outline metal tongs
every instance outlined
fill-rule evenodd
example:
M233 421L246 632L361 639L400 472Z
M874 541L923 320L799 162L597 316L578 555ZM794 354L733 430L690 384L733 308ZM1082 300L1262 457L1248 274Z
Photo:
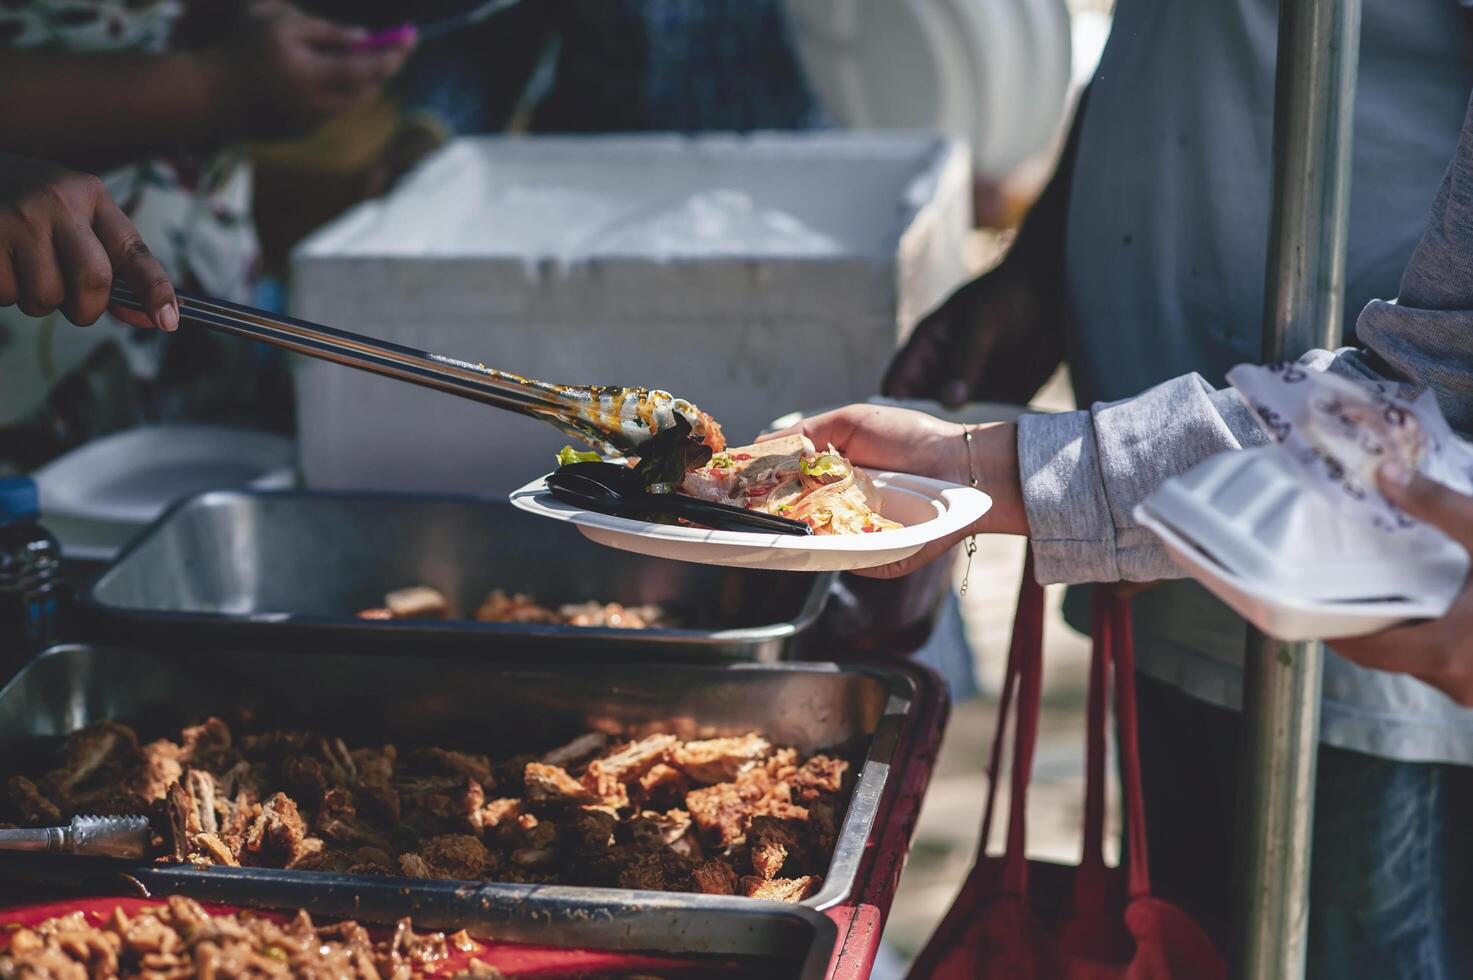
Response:
M147 856L150 844L150 824L145 816L76 816L68 826L28 829L0 829L0 850L65 853L111 857L123 859L141 859Z
M546 421L607 454L637 454L639 446L673 423L677 412L691 422L699 436L711 421L692 404L662 391L636 388L569 386L541 382L469 362L221 300L177 291L181 319L212 329L502 408ZM115 283L111 301L124 308L148 312L130 287Z

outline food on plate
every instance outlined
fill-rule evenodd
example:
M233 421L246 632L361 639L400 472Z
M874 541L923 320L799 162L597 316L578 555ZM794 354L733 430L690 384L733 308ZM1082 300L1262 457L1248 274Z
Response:
M318 926L304 910L288 920L248 913L210 913L194 901L176 896L157 906L143 908L131 917L118 907L101 920L76 912L0 934L0 978L22 980L49 978L103 978L119 980L179 980L208 977L217 980L245 980L249 978L343 978L349 980L428 977L499 977L503 974L474 956L483 946L465 932L414 932L410 919L402 919L392 931L376 936L353 920Z
M687 471L678 487L681 492L710 501L740 506L807 523L817 534L848 534L881 532L903 526L878 514L880 497L868 475L831 447L820 453L806 437L800 434L715 453L701 465Z
M52 826L79 814L148 814L152 823L156 859L196 864L280 868L358 874L635 888L800 899L815 893L832 855L852 779L849 761L834 753L805 756L755 733L683 738L668 731L642 730L623 739L592 731L541 754L505 757L441 748L402 749L392 744L349 747L342 739L307 731L236 732L216 717L146 744L126 725L105 721L76 732L64 742L48 770L13 775L0 793L0 820L27 826Z
M556 609L541 605L524 593L509 594L499 589L490 593L474 613L474 619L481 622L538 624L633 629L667 627L672 624L663 608L655 604L635 606L591 601L559 605ZM386 594L383 606L357 612L359 618L371 620L455 619L460 617L450 601L439 591L427 586L413 586Z

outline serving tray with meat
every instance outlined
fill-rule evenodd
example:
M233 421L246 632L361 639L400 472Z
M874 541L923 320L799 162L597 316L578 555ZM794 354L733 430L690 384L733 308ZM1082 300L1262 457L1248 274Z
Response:
M837 839L851 766L842 756L778 747L755 731L728 737L682 739L664 730L628 739L593 730L541 753L504 757L432 746L402 752L394 743L351 746L338 736L303 730L248 731L211 717L172 736L146 740L126 724L102 720L65 739L44 776L9 775L0 802L0 819L24 826L51 826L84 814L147 814L153 818L156 858L199 866L256 867L445 879L600 886L801 901L817 892Z
M154 892L344 915L373 909L378 917L470 910L510 941L546 942L550 922L562 940L630 949L713 952L792 925L771 913L782 902L822 910L849 898L914 698L915 682L906 670L824 665L719 666L590 662L540 668L410 654L363 657L325 653L234 653L69 646L49 650L0 695L0 757L15 768L3 776L4 820L31 825L56 823L76 811L133 812L145 807L155 823L157 860L115 867ZM82 874L82 857L0 854L0 878L33 875L46 880ZM731 915L767 923L745 931L718 924Z

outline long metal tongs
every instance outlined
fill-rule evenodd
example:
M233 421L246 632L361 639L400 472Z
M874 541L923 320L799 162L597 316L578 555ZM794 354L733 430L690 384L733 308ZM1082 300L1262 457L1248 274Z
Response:
M485 366L213 298L177 291L180 319L226 333L498 407L546 421L606 452L630 454L660 430L673 424L676 413L685 416L699 434L712 422L692 404L659 390L595 386L566 386L533 380ZM111 301L117 306L148 312L133 291L123 284L114 284Z

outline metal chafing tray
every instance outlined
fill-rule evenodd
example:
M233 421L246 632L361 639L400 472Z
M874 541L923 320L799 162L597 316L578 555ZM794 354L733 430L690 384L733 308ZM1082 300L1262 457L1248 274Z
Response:
M832 575L740 570L672 562L599 547L573 529L524 514L500 500L369 493L219 491L190 498L171 509L100 576L83 600L95 623L88 635L112 641L184 637L213 645L353 648L411 638L482 651L598 651L605 655L772 661L785 658L800 635L817 621L833 585ZM492 589L525 593L546 605L588 601L661 604L676 618L678 628L640 630L478 622L467 620L362 621L356 611L381 605L386 592L416 584L432 585L469 615Z
M226 902L291 907L381 920L408 914L430 926L467 921L507 941L683 953L765 955L817 922L813 916L787 914L797 908L816 913L849 899L907 717L916 703L916 685L907 669L866 666L636 663L578 659L552 667L500 661L391 655L366 658L334 653L174 650L68 645L50 649L0 692L0 754L6 772L43 770L58 738L100 719L130 722L149 738L209 715L251 718L253 725L327 730L353 743L392 741L403 747L432 744L508 755L545 748L594 726L695 725L717 735L759 730L774 741L807 752L858 740L865 752L823 887L800 906L773 905L740 898L599 888L429 881L243 868L200 868L146 863L101 865L88 859L0 853L0 876L48 879L124 874L157 894L173 893Z

